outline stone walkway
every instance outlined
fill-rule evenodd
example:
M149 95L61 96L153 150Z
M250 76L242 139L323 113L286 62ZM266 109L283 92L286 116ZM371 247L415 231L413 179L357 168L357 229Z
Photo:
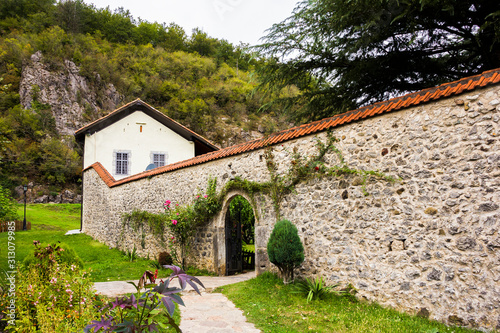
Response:
M257 333L261 332L251 323L248 323L241 310L239 309L221 293L210 293L214 288L225 285L244 281L255 277L255 272L251 272L243 274L221 277L214 277L204 276L198 277L204 285L206 289L202 291L200 296L189 286L183 293L182 298L186 306L180 306L181 314L181 323L180 327L183 333L231 333L235 332L248 333ZM109 297L115 297L123 294L135 292L135 288L130 284L125 281L115 281L111 282L96 282L94 286L98 293L102 294Z

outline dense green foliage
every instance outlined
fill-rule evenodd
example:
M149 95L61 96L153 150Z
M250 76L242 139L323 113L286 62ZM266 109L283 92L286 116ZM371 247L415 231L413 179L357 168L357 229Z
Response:
M48 125L53 123L53 116L44 109L38 108L36 104L32 111L24 109L18 104L6 110L0 110L0 183L7 188L34 180L50 185L59 186L71 182L76 183L80 176L81 164L77 153L73 148L73 141L71 137L63 140L55 131L55 127Z
M231 200L229 207L229 212L232 219L241 221L241 227L242 239L245 244L254 244L255 222L255 218L252 206L243 196L237 196Z
M304 248L301 241L296 227L288 220L280 220L275 225L268 241L267 249L270 262L278 267L282 275L284 281L289 281L290 277L293 281L293 269L301 265L304 260Z
M265 273L254 279L221 287L217 291L222 291L245 315L247 319L263 332L278 333L302 333L306 332L325 333L337 332L348 333L362 333L371 332L390 333L413 332L429 333L434 332L464 333L477 331L460 327L449 327L444 324L429 320L425 318L405 314L392 309L384 308L375 303L357 301L350 295L339 296L332 293L325 295L323 299L307 303L302 295L294 293L294 284L284 285L281 279L271 273Z
M87 273L81 270L83 266L82 262L71 247L65 244L50 244L41 246L39 241L33 241L34 249L17 268L16 291L16 313L15 320L9 321L6 332L57 332L80 331L93 319L99 318L99 313L95 306L100 300L96 300L93 285ZM0 313L7 310L0 305Z
M3 188L0 184L0 222L5 221L9 221L18 219L16 203L15 202L12 198L9 190Z
M188 36L183 29L174 23L168 25L137 20L126 10L98 9L79 0L56 1L52 0L5 0L0 3L0 183L8 189L30 181L51 186L50 191L57 191L68 184L77 184L80 178L81 164L73 138L61 136L57 131L51 106L44 103L38 92L42 87L35 87L31 108L26 110L21 106L20 87L22 70L30 63L31 55L40 50L45 68L52 72L65 72L64 60L74 61L96 96L98 105L104 107L106 86L111 83L123 98L123 103L140 98L189 128L209 138L217 144L229 144L228 139L236 135L242 129L247 131L260 129L269 133L285 125L277 109L272 109L268 115L260 116L255 114L263 104L270 101L261 94L252 92L255 87L252 72L260 62L244 45L235 46L224 40L215 39L197 28ZM85 124L94 120L112 110L95 111L82 96L77 102L85 109L82 119Z
M489 69L500 67L500 11L497 1L483 0L375 0L309 0L301 2L289 18L271 28L258 50L268 57L276 59L260 69L263 89L275 88L279 90L290 85L296 85L303 93L284 100L290 105L301 104L305 106L295 117L299 120L321 118L408 92L430 87Z

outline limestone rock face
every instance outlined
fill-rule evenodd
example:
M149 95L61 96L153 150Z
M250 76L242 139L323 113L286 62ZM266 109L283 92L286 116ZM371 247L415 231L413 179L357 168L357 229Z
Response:
M91 121L101 116L101 111L114 110L123 97L118 93L113 85L102 82L96 73L95 83L89 84L88 80L80 74L80 69L71 61L65 60L61 68L53 69L43 61L43 54L39 51L32 55L30 61L23 67L20 85L20 93L21 105L28 109L32 108L34 97L40 103L50 105L56 124L56 128L61 135L73 135L75 131Z

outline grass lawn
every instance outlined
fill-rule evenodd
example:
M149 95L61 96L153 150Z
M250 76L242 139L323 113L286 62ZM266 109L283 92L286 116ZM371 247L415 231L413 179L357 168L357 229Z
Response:
M291 293L293 286L283 284L281 279L270 273L266 273L254 279L239 283L222 287L215 290L226 295L236 306L242 310L249 321L255 323L256 327L265 332L282 333L325 332L395 332L442 333L446 332L463 333L476 331L455 327L448 327L443 324L383 308L377 305L357 301L351 296L338 296L331 294L320 300L314 300L308 303L304 295Z
M247 251L255 253L255 244L243 244L242 246L244 251Z
M16 260L21 261L33 248L33 241L38 240L43 244L61 241L71 246L83 261L85 269L91 269L91 277L94 282L114 280L138 280L145 270L154 270L150 260L138 258L131 263L122 252L116 249L110 249L105 245L94 240L89 236L83 234L65 235L66 231L80 228L80 204L33 204L27 206L27 220L31 222L33 228L28 231L18 231L15 236L16 252ZM0 233L0 269L7 270L7 252L8 232ZM19 205L19 216L23 217L23 206Z

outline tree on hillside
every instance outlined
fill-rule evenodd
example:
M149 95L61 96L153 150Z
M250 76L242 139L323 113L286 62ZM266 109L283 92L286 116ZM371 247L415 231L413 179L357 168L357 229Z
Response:
M483 0L306 0L298 4L291 17L271 27L262 44L257 47L261 54L271 59L260 71L261 88L278 91L293 84L302 90L300 95L282 100L287 106L299 104L303 106L300 112L294 115L296 120L302 121L318 119L398 95L422 89L494 68L500 67L500 9L497 1Z
M166 28L166 34L164 43L160 45L167 50L171 51L175 51L179 50L184 51L186 48L187 35L182 27L174 23L170 23Z
M193 52L196 52L202 56L213 57L216 53L219 42L217 39L208 36L208 34L199 28L194 28L188 44L188 49Z
M3 19L7 17L27 17L42 12L46 13L52 10L56 0L2 0L0 3L0 19Z

